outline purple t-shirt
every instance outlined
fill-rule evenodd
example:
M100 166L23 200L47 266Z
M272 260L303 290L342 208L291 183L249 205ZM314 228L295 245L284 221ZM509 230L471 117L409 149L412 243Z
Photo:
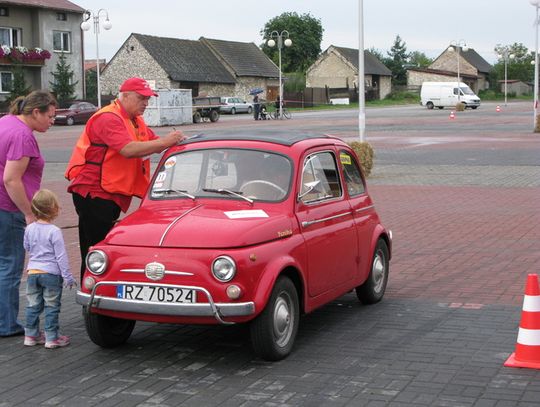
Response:
M29 202L34 194L40 187L44 166L44 160L40 152L37 141L31 129L15 115L6 115L0 119L0 174L3 180L5 167L7 161L17 161L24 157L30 157L28 166L22 177L22 180ZM20 211L8 195L3 182L0 185L0 209L11 212L15 212Z

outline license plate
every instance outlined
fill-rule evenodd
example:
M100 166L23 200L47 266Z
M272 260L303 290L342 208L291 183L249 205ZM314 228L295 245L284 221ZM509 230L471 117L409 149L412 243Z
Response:
M128 285L117 286L117 298L145 301L172 303L196 303L196 291L194 290L171 287L140 286Z

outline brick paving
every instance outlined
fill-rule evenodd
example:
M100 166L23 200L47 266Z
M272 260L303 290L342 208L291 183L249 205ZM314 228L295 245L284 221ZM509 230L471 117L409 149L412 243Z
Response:
M0 339L0 406L432 406L538 406L540 402L540 370L504 368L503 363L515 347L526 274L540 271L540 212L537 208L540 196L540 137L529 132L529 104L512 104L506 116L493 114L487 105L475 112L467 112L448 125L448 111L437 111L430 117L419 111L418 117L393 117L399 109L387 109L368 123L368 130L379 159L368 182L379 213L394 233L394 254L387 294L382 302L373 306L362 306L351 293L302 318L295 351L286 360L270 364L254 357L250 349L247 326L209 327L138 323L127 345L116 349L100 349L87 338L79 306L74 303L74 291L65 290L61 316L63 332L73 337L71 346L56 350L23 347L21 337ZM60 127L41 141L48 161L44 186L55 190L61 197L63 211L60 219L73 269L78 270L78 255L76 219L62 174L65 164L65 151L76 137L71 129ZM355 121L346 116L331 123L345 139L354 133ZM304 128L320 126L325 120L297 115L287 125ZM225 131L236 126L251 131L254 122L235 118L219 123ZM462 126L466 134L453 135L450 126ZM188 132L198 132L197 126L185 126ZM442 131L431 130L441 123L446 126Z

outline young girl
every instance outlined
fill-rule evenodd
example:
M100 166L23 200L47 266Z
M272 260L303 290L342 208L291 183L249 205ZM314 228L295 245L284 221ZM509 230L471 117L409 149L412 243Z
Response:
M58 215L59 209L58 199L54 193L45 189L40 189L34 196L31 203L31 210L37 220L26 227L24 235L24 248L28 251L29 258L27 269L28 273L26 294L27 298L25 334L24 346L32 346L45 343L45 348L52 349L69 345L70 341L69 337L59 334L59 316L61 304L62 284L71 289L76 283L70 271L67 255L61 230L51 223ZM39 329L39 317L44 310L45 336Z

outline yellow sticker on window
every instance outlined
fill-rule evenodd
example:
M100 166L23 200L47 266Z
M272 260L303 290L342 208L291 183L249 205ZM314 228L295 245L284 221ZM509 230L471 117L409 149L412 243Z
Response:
M351 157L347 154L341 153L340 156L340 160L342 164L347 165L351 165Z

